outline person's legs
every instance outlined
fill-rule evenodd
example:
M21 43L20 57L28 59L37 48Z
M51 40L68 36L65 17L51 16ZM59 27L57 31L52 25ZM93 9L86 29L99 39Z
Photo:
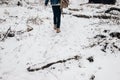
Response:
M56 6L56 22L57 24L56 33L62 32L60 30L61 16L61 11L60 6Z
M57 32L58 34L60 32L60 28L61 18L61 11L60 6L52 6L53 12L54 25L54 28Z
M55 6L52 6L53 14L53 19L54 27L57 23L56 19L58 18L56 18L57 14L56 16L56 10Z

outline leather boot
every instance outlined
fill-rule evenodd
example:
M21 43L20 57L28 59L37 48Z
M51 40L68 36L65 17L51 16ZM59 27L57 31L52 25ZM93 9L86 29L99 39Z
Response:
M56 28L56 33L60 33L60 31L61 33L60 28Z

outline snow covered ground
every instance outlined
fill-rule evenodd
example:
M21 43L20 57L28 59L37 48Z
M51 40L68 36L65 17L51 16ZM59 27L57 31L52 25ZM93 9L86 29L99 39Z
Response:
M7 37L4 41L0 41L0 80L120 80L120 36L112 36L112 33L118 33L119 35L120 29L120 12L115 11L111 11L109 14L104 12L111 7L119 7L119 4L115 5L92 4L84 4L80 5L77 1L71 0L71 4L68 9L64 9L64 16L62 16L61 29L61 33L57 34L53 29L52 15L52 11L50 7L44 8L44 6L36 5L38 4L32 5L28 5L25 7L20 7L14 6L8 7L0 6L0 39L2 40L3 36L10 26L13 32L15 33L15 37ZM89 16L98 15L104 15L109 16L116 17L119 19L101 19L93 17L94 18L86 18L74 16L75 15L85 15ZM34 29L29 32L26 31L28 26L32 27Z

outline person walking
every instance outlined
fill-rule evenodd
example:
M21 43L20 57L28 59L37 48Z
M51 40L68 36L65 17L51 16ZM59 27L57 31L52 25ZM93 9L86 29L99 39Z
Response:
M56 30L56 33L60 33L61 32L60 28L61 18L61 11L60 4L60 0L50 0L52 7L53 13L53 18L54 30ZM45 6L47 6L49 1L49 0L45 0Z

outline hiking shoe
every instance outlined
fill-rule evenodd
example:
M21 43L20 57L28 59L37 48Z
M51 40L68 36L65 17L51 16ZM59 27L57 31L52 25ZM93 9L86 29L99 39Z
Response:
M60 31L61 33L60 28L56 28L56 33L60 33Z

